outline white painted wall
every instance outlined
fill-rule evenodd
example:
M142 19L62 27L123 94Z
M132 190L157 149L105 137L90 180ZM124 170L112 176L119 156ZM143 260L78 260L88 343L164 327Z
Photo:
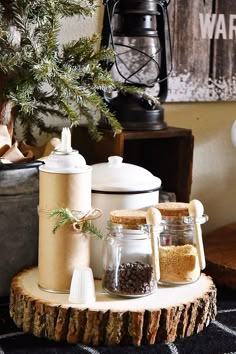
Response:
M227 223L236 222L236 150L231 141L231 128L233 123L236 118L236 103L187 103L183 104L165 104L165 119L169 126L191 128L194 136L193 176L191 199L197 199L201 200L205 207L205 211L209 216L209 222L203 226L205 232L213 230Z
M196 198L201 200L209 217L208 223L203 226L204 232L208 232L228 223L236 221L236 148L232 145L231 138L231 128L233 123L236 118L236 103L199 103L177 104L165 104L165 119L169 126L188 128L192 129L195 140L193 166L193 180L191 198ZM95 17L84 20L76 18L69 21L64 21L60 38L62 42L71 39L101 31L103 11L101 7Z
M69 41L73 39L77 39L81 37L82 36L90 36L94 33L96 32L101 33L102 28L103 14L103 8L102 1L98 0L99 5L98 9L94 15L90 17L82 18L84 17L75 16L74 18L67 20L69 19L64 19L62 22L62 26L60 34L59 39L61 43Z

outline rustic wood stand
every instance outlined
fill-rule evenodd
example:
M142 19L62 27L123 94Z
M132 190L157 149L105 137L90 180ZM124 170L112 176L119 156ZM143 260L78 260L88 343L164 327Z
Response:
M186 337L201 331L216 317L216 288L211 278L203 273L197 282L187 285L175 287L160 287L155 294L140 298L124 298L112 297L104 293L101 286L101 281L95 281L96 289L96 302L90 305L81 305L69 303L67 294L59 294L46 292L40 289L37 284L38 270L36 267L23 271L14 277L11 284L10 299L10 315L17 326L25 332L33 333L36 337L44 337L57 341L66 341L70 343L82 343L88 345L131 345L152 344L162 342L172 342L177 338Z

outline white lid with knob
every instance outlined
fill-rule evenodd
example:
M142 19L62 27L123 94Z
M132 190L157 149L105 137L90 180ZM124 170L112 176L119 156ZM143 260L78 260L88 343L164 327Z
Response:
M108 163L99 163L92 165L93 170L92 173L92 191L121 192L144 192L156 190L160 189L161 184L161 180L146 169L142 167L135 165L127 163L123 163L123 158L119 156L110 156L108 159Z

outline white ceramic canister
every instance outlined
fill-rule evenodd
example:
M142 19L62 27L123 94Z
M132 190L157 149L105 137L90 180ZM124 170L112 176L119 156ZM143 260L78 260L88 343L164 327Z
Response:
M46 163L39 168L39 205L38 209L39 217L39 237L38 260L38 283L40 287L47 291L60 292L69 292L72 275L75 268L79 266L89 266L90 256L90 252L89 237L73 229L72 225L65 225L57 230L55 234L52 232L56 222L55 218L50 217L51 211L62 208L79 211L86 214L91 208L91 174L92 168L86 164L85 160L79 152L71 149L69 135L69 144L62 142L58 149L56 149L43 161Z
M105 237L107 233L107 222L109 218L110 211L121 209L144 209L155 204L159 201L159 192L161 185L161 180L153 175L151 172L139 166L127 163L123 163L123 158L119 156L110 156L107 162L99 163L92 165L92 204L93 208L99 208L102 212L102 216L93 222L101 231ZM103 243L99 240L91 238L90 263L95 278L101 279L103 274L103 261L102 257L103 251Z

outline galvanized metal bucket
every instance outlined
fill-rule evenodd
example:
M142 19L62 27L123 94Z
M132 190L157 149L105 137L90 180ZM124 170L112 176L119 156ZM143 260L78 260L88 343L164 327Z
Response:
M0 164L0 296L9 296L10 284L13 276L24 269L37 264L38 254L38 215L37 211L39 194L39 178L38 167L44 162L38 161L26 163Z

